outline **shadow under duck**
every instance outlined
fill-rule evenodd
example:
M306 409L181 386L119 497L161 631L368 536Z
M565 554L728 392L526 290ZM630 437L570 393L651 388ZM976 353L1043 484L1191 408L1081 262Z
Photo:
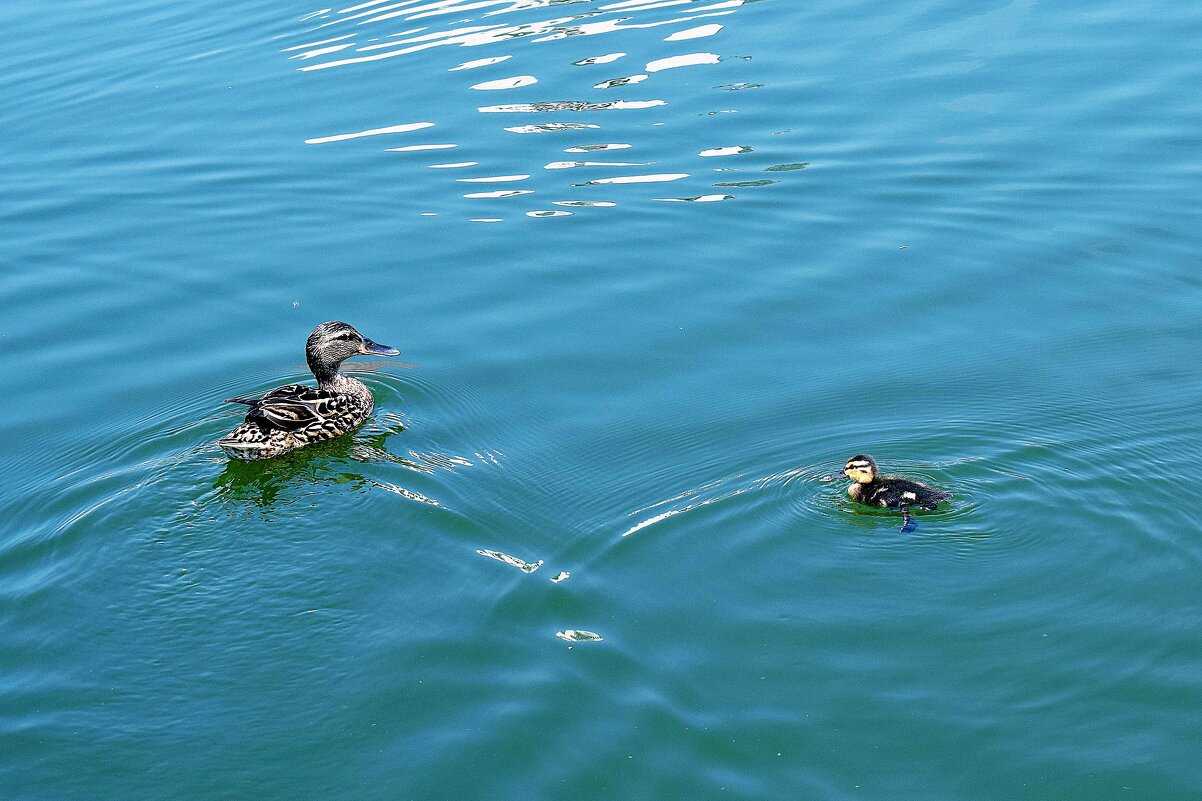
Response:
M365 383L338 371L344 360L356 355L397 356L400 351L371 341L345 322L329 321L318 325L309 336L306 345L306 361L318 383L317 387L295 384L278 387L257 398L247 397L230 398L225 402L245 404L250 407L244 422L217 443L230 458L242 461L269 459L303 446L334 438L353 431L363 423L373 410L374 398Z
M862 504L884 508L899 508L903 513L902 531L912 531L916 526L909 514L910 507L933 510L950 497L948 493L935 489L917 481L901 477L879 475L878 467L874 459L868 455L858 454L845 463L843 473L854 482L847 490L849 497Z

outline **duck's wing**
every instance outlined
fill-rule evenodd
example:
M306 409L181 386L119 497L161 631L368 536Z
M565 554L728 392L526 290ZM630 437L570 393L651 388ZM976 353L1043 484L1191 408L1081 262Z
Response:
M226 403L236 403L252 406L270 400L278 399L285 400L306 398L310 395L320 394L320 390L310 386L295 384L277 387L260 396L241 396L224 399Z
M233 398L230 402L244 403L250 406L246 416L248 422L256 422L262 426L288 431L297 431L325 424L330 417L342 407L341 396L318 389L302 385L287 385L272 390L259 399L243 398Z
M949 499L950 495L943 491L909 479L901 479L897 481L896 490L899 505L924 508L931 510L936 509L939 503Z

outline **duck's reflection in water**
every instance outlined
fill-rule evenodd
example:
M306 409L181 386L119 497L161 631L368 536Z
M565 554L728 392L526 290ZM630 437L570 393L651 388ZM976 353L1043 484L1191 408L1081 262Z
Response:
M266 508L312 494L319 487L340 487L354 491L366 491L375 486L437 507L440 503L422 494L366 475L355 467L379 463L395 464L416 472L433 473L437 468L436 459L423 458L419 461L392 453L385 445L388 438L405 430L400 422L391 422L386 425L374 420L369 426L352 435L309 446L273 459L256 462L229 461L213 483L214 497L220 500Z

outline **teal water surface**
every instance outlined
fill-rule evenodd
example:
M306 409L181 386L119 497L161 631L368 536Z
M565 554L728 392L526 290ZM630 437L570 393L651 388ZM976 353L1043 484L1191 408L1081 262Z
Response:
M1193 485L1200 454L1202 87L1202 7L1186 3L1059 3L512 0L221 4L81 1L0 8L11 43L2 53L0 344L7 364L0 443L0 799L1194 799L1202 796L1201 544ZM223 399L305 379L303 339L325 319L344 319L403 355L355 367L376 396L376 414L358 433L263 464L230 464L213 443L240 420ZM951 491L952 502L902 534L897 515L853 506L833 473L856 452Z

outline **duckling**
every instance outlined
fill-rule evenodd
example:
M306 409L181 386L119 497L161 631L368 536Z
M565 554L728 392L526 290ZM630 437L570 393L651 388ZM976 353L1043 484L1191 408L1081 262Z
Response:
M885 508L900 508L903 513L902 531L912 531L916 526L909 513L909 506L934 510L939 503L950 498L949 494L913 480L895 476L879 476L876 461L868 455L859 454L846 461L843 473L854 482L847 490L847 494L854 500L860 503Z
M231 459L246 461L269 459L303 446L350 433L364 422L374 408L374 399L366 384L339 371L342 362L352 355L399 356L399 350L371 341L345 322L329 321L318 325L309 336L306 345L306 361L318 383L317 388L296 384L278 387L257 398L247 397L230 398L225 402L245 404L250 407L244 422L217 443Z

